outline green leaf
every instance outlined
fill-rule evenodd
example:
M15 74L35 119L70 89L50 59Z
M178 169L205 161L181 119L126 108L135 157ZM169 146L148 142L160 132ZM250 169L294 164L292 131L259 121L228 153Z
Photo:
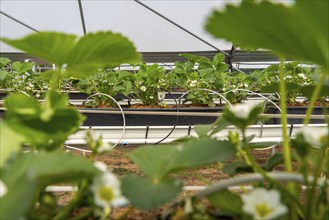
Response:
M10 45L28 53L36 57L41 58L57 65L61 66L67 62L68 55L74 46L76 42L76 36L74 35L61 33L51 32L40 32L38 33L34 33L20 39L14 40L4 38L1 40Z
M0 68L3 68L4 67L11 62L11 60L7 58L3 57L0 57Z
M25 217L30 209L32 208L34 199L35 199L36 185L35 183L26 177L22 177L20 182L16 182L9 186L5 181L6 186L15 190L9 190L5 196L1 198L1 206L0 219L26 219Z
M225 60L225 55L221 53L217 53L213 58L213 65L217 67L218 66Z
M304 86L300 88L301 94L306 97L306 98L311 99L314 89L315 91L316 86ZM329 95L329 86L324 85L324 86L321 87L321 90L319 94L318 98L323 97L328 97Z
M264 169L267 171L271 171L278 165L283 162L283 154L281 153L279 153L274 155L268 160L267 160L264 166Z
M223 172L232 176L241 173L250 172L254 172L253 171L252 167L248 166L245 162L241 161L235 161L224 165Z
M20 154L13 162L4 167L1 177L8 189L7 194L1 198L1 219L23 219L34 204L35 197L39 191L48 185L78 180L85 178L89 178L98 173L98 171L89 160L79 156L75 156L64 152L39 152L38 153L34 152Z
M8 76L8 72L4 70L0 69L0 82L5 81L6 77Z
M67 64L67 74L71 76L81 76L91 74L99 68L108 65L119 65L123 63L137 63L140 59L140 54L136 50L132 42L131 42L120 34L109 32L90 33L77 40L77 36L62 33L50 32L41 32L29 35L21 39L15 40L4 38L2 40L10 45L15 47L37 57L54 63L60 67L64 64Z
M266 93L274 93L279 91L279 87L280 83L274 82L269 85L265 86L263 86L261 92ZM299 84L295 83L286 83L286 87L287 91L292 90L299 90L301 88Z
M12 62L11 68L16 72L19 74L25 73L26 72L32 69L32 68L35 64L34 63L26 62L22 63L18 61L17 61L13 63Z
M211 194L208 198L211 204L212 205L218 208L219 208L219 210L223 212L227 212L235 216L238 216L242 214L242 207L243 203L240 197L240 196L237 195L233 193L226 189L224 190L218 191L215 193Z
M200 63L198 69L201 70L206 69L204 70L213 71L214 70L213 66L209 63Z
M7 108L4 120L11 129L25 137L28 142L37 147L45 148L49 150L62 146L67 137L78 129L85 117L79 113L76 108L73 108L66 105L63 105L66 99L66 95L50 93L45 102L41 106L35 98L26 96L22 94L12 94L6 97L5 104Z
M19 133L15 133L3 120L0 120L0 138L1 136L0 145L0 153L1 157L0 162L0 168L4 165L7 160L13 153L18 152L21 146L24 141L24 139Z
M236 44L246 48L257 49L261 48L268 49L279 55L283 55L299 59L310 61L329 69L329 44L328 46L329 33L327 27L329 26L328 9L328 1L296 1L294 5L290 7L283 6L282 4L275 4L268 1L255 2L249 1L243 1L240 6L227 5L224 11L213 11L206 23L206 30L214 36L234 42Z
M100 32L96 33L90 33L81 38L70 52L67 62L68 66L68 71L70 71L73 76L79 76L80 73L87 74L106 64L119 65L125 63L131 64L140 61L140 54L136 52L136 49L133 44L125 37L120 34L109 32Z
M220 131L226 128L231 125L232 125L232 123L226 120L222 117L219 117L213 124L213 128L210 134L211 135L215 134Z
M194 128L194 129L197 134L199 138L207 137L208 136L208 132L209 132L212 126L213 125L196 125Z
M128 175L122 179L122 183L121 188L125 196L130 200L131 204L138 207L142 209L151 209L156 208L163 204L171 201L176 198L176 197L181 191L183 186L181 181L177 180L167 179L160 182L152 182L152 180L144 177Z
M193 61L197 63L210 63L210 60L206 57L196 55L187 53L183 53L178 55L181 56Z
M181 145L155 146L141 147L128 154L129 158L132 159L143 172L155 180L160 180L172 172L179 169L190 168L204 165L219 161L223 161L228 159L235 155L235 149L226 141L220 141L212 139L201 139L194 141L190 141Z
M94 166L92 162L80 156L78 156L61 151L56 151L50 152L41 151L37 152L22 153L11 163L6 167L4 167L4 171L2 175L3 180L9 185L13 184L15 182L19 181L21 177L28 176L32 180L36 180L39 187L43 187L52 184L59 183L65 181L71 181L83 178L87 178L98 172L98 171Z

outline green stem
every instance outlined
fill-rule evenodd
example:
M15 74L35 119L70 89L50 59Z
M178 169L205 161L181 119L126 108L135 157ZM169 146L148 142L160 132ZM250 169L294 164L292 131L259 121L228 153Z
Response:
M310 189L308 189L308 203L306 215L306 219L314 219L312 215L316 213L316 210L314 210L315 206L316 203L314 202L313 201L316 194L317 182L320 176L322 169L322 165L326 157L326 153L328 149L324 146L321 149L321 156L319 160L317 160L316 168L314 175L314 179L312 183L312 185ZM309 186L308 184L307 186Z
M323 85L326 78L326 75L328 75L328 72L323 72L321 75L321 77L312 95L309 105L307 109L306 116L304 120L304 125L307 125L309 123L311 114L312 114L315 104L316 100L317 100L320 93Z
M134 210L134 207L132 206L130 207L117 218L118 220L122 220L127 219L128 215Z
M52 219L54 220L58 220L67 219L67 218L74 208L76 208L80 202L83 202L83 198L86 192L86 189L88 189L88 182L85 180L84 179L75 195L75 196L71 201L71 202L58 212L56 216Z
M51 82L49 86L49 89L55 91L60 92L60 83L63 78L64 73L63 72L62 70L58 70L56 74L55 73L55 77L54 81Z
M248 144L245 132L245 130L242 131L244 147L246 149L247 157L249 157L249 160L254 171L260 173L263 177L267 179L286 195L293 203L292 202L292 207L298 209L300 214L303 216L305 216L302 205L295 195L294 191L288 190L290 189L287 190L285 186L279 182L269 176L261 167L254 158L251 153L251 150ZM290 215L291 213L291 219L297 219L297 216L294 210L291 210Z
M286 85L284 77L285 75L283 65L283 61L282 59L279 68L280 84L279 88L280 98L280 107L282 110L281 115L282 129L283 145L284 159L285 167L288 173L292 173L293 170L292 167L291 155L290 150L288 133L287 126L287 108L286 104L287 100L286 99L287 95L286 90ZM293 189L291 189L292 191L293 193Z

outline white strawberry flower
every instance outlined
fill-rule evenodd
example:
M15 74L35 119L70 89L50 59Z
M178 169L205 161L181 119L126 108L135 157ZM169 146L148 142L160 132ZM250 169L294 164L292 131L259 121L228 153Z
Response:
M158 92L158 99L160 100L164 100L165 98L166 93L164 92Z
M329 136L329 132L328 127L324 127L320 128L321 127L314 127L304 126L299 133L303 135L305 141L311 145L315 147L319 147L323 145L326 141L327 140L328 142Z
M107 214L113 205L115 207L117 206L121 206L128 203L128 200L122 195L120 187L121 184L119 180L113 173L109 171L100 163L94 166L104 172L100 175L96 176L93 180L93 182L90 188L93 193L94 197L94 201L96 205L102 207Z
M141 90L145 92L147 88L145 86L141 86L140 89Z
M110 151L112 148L112 146L108 143L102 143L101 146L98 147L97 150L98 153L102 153Z
M197 85L197 81L196 80L192 80L192 82L191 80L189 86L191 87L195 87Z
M238 118L242 119L246 119L248 118L250 113L256 106L256 104L254 103L241 103L230 106L229 110Z
M273 189L271 190L267 190L263 188L259 188L241 196L243 203L243 211L248 214L252 215L253 219L257 219L261 220L266 219L274 219L287 213L288 209L285 205L280 202L280 196L279 192Z
M6 186L0 178L0 198L4 196L7 192L7 187Z
M307 79L307 78L304 73L300 73L297 75L303 79Z

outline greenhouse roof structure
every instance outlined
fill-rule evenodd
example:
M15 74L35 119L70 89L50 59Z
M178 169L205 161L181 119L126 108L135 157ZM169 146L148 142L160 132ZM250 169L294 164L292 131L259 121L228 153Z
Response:
M221 50L228 58L234 52L232 43L220 39L216 39L204 30L204 24L211 11L216 8L222 8L228 3L239 4L239 0L222 1L204 0L172 1L136 0L49 0L45 1L35 0L0 0L0 36L13 39L22 37L33 32L46 31L54 31L75 34L79 36L92 32L105 31L111 31L121 33L133 41L138 51L142 52L144 60L148 62L173 62L182 59L177 55L182 52L189 52L211 57ZM253 61L277 61L276 57L263 51L255 53L240 51L236 50L234 56L234 62ZM0 55L14 59L18 59L22 56L27 57L19 51L0 41Z

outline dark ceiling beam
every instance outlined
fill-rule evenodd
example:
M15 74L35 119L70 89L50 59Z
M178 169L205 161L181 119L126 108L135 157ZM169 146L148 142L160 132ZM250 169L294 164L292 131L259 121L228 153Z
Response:
M0 10L0 14L1 14L18 23L35 32L39 32L39 31L27 24L21 21L6 13Z
M84 16L82 4L81 0L78 0L79 9L81 21L84 35L86 35L87 31L86 33L86 28Z
M157 11L146 5L140 1L138 0L134 0L134 1L142 6L147 9L154 13L160 17L164 19L180 29L192 36L206 44L216 50L222 53L226 56L229 56L229 54L222 50L218 48L212 44L200 37L188 30L182 26L171 20Z
M211 59L219 52L216 51L180 51L176 52L141 52L144 61L150 63L170 63L178 61L183 61L187 59L178 55L184 53L190 53L195 55L204 56ZM266 62L279 61L278 57L266 51L247 51L235 50L234 55L232 59L232 63L247 62ZM39 63L46 63L46 62L34 57L24 53L14 53L6 52L8 53L0 52L0 57L6 57L14 61L23 61L26 59L31 59ZM228 53L231 51L226 51L224 52ZM290 58L286 60L291 60Z

